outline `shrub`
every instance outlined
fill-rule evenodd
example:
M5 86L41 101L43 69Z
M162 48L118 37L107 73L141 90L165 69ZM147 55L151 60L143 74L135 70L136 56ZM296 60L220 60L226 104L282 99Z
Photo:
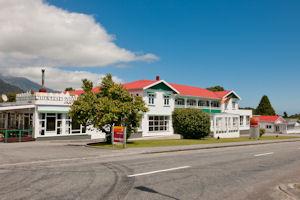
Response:
M173 122L173 126L175 133L182 135L184 139L198 139L203 138L209 135L210 133L210 116L202 111L198 109L194 109L188 108L186 109L180 108L174 110L172 117Z
M261 128L259 130L260 137L262 137L265 133L265 129Z

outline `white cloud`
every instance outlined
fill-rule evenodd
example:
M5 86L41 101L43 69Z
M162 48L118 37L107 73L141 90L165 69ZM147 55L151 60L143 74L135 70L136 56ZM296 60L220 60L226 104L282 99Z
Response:
M93 73L86 71L72 71L64 70L57 68L46 68L45 77L45 83L46 87L57 90L63 90L67 87L72 87L76 89L81 88L81 84L82 82L81 80L86 78L89 80L93 81L94 85L98 85L101 79L104 75L102 74ZM9 68L5 70L0 68L0 73L6 75L11 76L15 76L26 77L35 82L40 83L41 81L41 68L35 67L27 67L23 68ZM113 80L117 82L123 82L123 80L117 77L113 77Z
M65 67L69 66L80 67L98 67L135 61L153 61L159 59L153 54L138 54L117 46L114 42L114 37L108 33L102 25L95 21L93 17L85 14L70 12L51 5L41 0L0 0L0 68L7 68L7 66L22 67L36 66L59 67Z

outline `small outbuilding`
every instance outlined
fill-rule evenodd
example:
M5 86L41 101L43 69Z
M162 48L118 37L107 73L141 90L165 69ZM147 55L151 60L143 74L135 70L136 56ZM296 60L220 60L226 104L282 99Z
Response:
M259 121L259 126L261 129L265 129L266 133L279 133L283 134L287 133L287 128L288 124L286 120L282 117L278 115L273 115L275 116L256 116Z

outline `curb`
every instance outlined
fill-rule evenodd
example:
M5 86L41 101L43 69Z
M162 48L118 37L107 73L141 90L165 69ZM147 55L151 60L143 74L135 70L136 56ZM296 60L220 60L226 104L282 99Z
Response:
M258 145L271 144L281 143L292 142L296 142L300 141L300 139L295 140L293 139L294 140L282 141L273 141L265 142L255 143L239 144L235 144L223 145L207 147L196 147L192 148L178 149L164 150L156 151L142 152L139 154L147 154L164 153L174 152L187 151L197 150L208 149L216 149L221 148L234 147Z
M225 143L221 145L202 147L200 146L188 147L180 149L174 147L174 149L158 150L152 149L154 150L143 151L143 149L141 148L135 148L140 150L142 151L138 152L133 153L137 155L140 154L147 154L166 153L175 152L190 151L197 150L225 148L232 147L251 146L258 145L273 144L280 143L295 142L299 142L300 140L300 139L284 139L286 140L275 141L269 140L271 141L265 141L254 143L235 144L231 144ZM90 145L94 143L90 143L88 144L82 145L89 148L105 149L106 150L120 150L122 151L127 149L113 149L102 147L98 147L92 146ZM152 147L155 148L157 147Z

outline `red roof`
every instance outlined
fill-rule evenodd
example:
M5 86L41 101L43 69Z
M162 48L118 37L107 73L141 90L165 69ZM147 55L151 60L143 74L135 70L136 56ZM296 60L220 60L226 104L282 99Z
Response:
M276 115L274 116L257 116L255 117L259 119L259 121L267 122L271 122L274 123L275 122L280 118L282 118L280 116Z
M185 96L189 96L202 97L212 99L220 99L230 92L231 91L214 92L198 87L191 86L172 83L170 85L180 93L178 94ZM124 88L128 90L139 90L144 88L156 82L159 82L159 80L138 80L136 81L123 84ZM75 95L79 95L85 92L82 90L74 90L76 91L71 91L68 93ZM95 88L93 88L93 92L99 92L99 87Z
M69 94L74 95L80 95L84 93L84 90L80 89L80 90L69 91L68 90ZM98 87L96 87L92 89L92 92L96 93L100 92L100 88Z
M123 84L124 87L128 90L143 89L143 88L148 86L158 81L156 80L139 80L137 81L131 82Z
M201 88L192 86L183 85L179 84L171 83L170 85L176 89L180 94L180 95L187 96L203 97L213 99L219 99L219 97L213 92L206 89Z
M222 98L227 95L227 94L231 92L232 91L226 90L224 91L220 91L214 92L218 98Z

